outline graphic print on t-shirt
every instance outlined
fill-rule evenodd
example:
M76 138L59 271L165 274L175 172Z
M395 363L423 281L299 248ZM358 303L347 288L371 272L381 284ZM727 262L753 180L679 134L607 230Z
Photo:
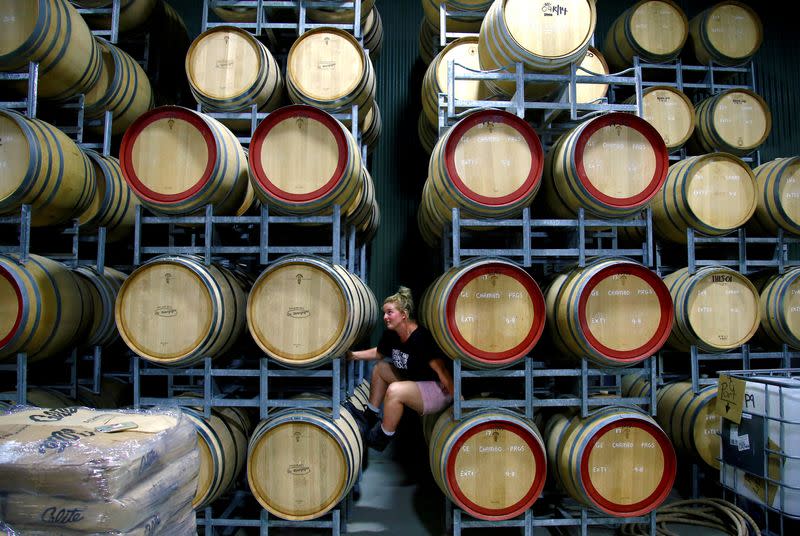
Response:
M408 369L408 364L409 354L408 354L399 350L400 349L392 348L392 359L394 366L400 369Z

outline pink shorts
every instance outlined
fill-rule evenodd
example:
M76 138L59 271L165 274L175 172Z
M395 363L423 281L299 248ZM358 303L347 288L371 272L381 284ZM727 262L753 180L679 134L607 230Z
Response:
M420 391L423 404L423 410L422 415L425 415L438 412L450 405L452 402L452 395L444 392L440 382L434 381L420 381L416 383Z

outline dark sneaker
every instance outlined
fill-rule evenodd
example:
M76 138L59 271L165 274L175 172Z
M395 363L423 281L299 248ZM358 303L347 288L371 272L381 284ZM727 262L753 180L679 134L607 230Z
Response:
M370 428L369 423L364 411L357 409L350 401L346 401L341 404L353 417L358 427L362 437L366 437L366 435Z
M367 425L367 430L371 430L375 425L377 423L381 421L379 414L375 412L368 407L365 407L363 414L365 418Z
M394 434L390 436L385 434L381 426L377 425L371 429L368 435L367 442L368 446L380 452L384 451L393 438Z

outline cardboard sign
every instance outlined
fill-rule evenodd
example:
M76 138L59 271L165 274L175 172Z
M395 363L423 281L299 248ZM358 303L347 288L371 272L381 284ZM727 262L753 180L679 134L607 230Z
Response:
M731 377L727 375L720 375L719 379L717 396L716 401L716 410L719 415L737 424L741 423L741 419L745 396L746 382L740 379Z

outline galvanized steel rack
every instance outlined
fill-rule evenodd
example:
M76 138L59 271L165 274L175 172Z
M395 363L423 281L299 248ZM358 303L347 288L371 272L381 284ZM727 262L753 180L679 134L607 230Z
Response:
M522 528L525 536L532 536L536 534L548 534L547 530L551 527L574 527L580 529L581 536L588 536L590 527L612 527L632 523L649 524L651 534L656 534L656 511L641 517L619 518L608 516L570 501L570 509L558 507L551 514L535 515L536 505L517 518L499 521L487 521L474 518L467 513L456 507L448 500L445 506L448 525L447 531L452 530L453 536L460 536L463 529L513 527Z
M269 514L267 510L261 509L257 519L253 519L252 507L253 499L249 491L237 490L226 504L224 509L209 506L197 514L197 526L204 528L206 534L216 534L214 529L237 528L259 529L259 536L269 536L269 528L316 529L330 529L332 536L339 536L346 531L347 514L352 506L352 492L338 505L324 516L316 520L304 521L291 521L283 520ZM218 500L217 504L224 502Z
M363 45L363 35L361 25L361 5L359 0L335 2L316 0L203 0L203 7L201 32L214 27L232 25L249 31L257 36L265 34L271 41L275 41L274 30L292 30L299 36L311 29L322 27L333 27L351 32ZM340 7L353 9L354 19L352 23L321 23L309 21L307 17L307 8L329 7L333 5ZM209 20L209 14L214 7L225 8L245 8L256 9L256 22L230 22ZM273 22L269 20L268 8L285 8L297 10L297 22Z
M531 219L531 210L528 206L523 210L520 218L508 219L462 219L459 207L453 207L451 215L451 223L443 227L441 244L444 269L459 265L466 258L481 256L501 256L513 259L527 268L537 265L547 266L577 264L582 267L588 258L604 256L624 256L640 260L645 266L653 266L653 241L652 220L650 208L630 218L610 219L591 218L582 207L575 219ZM642 229L645 236L644 243L621 247L618 234L620 228ZM464 247L464 242L476 242L480 239L499 242L501 232L503 240L510 238L519 245L515 247ZM498 228L497 232L490 230L471 233L468 228L478 228L483 227ZM557 232L562 233L554 244L551 239Z
M212 407L234 407L257 408L261 419L265 419L270 408L301 407L319 407L332 408L334 418L338 418L340 405L345 399L348 370L339 358L313 369L288 368L272 362L266 357L260 357L256 360L245 360L232 366L215 367L211 358L205 357L200 364L184 368L161 367L151 364L138 356L133 356L134 407L140 407L160 405L202 407L205 416L209 418ZM270 386L270 379L286 379L290 378L303 379L313 382L321 379L330 390L331 401L323 400L298 400L281 397L281 390ZM143 396L145 377L166 379L166 393L162 396ZM201 395L201 398L183 399L174 398L179 394L188 391Z
M622 397L621 392L621 379L623 375L634 374L646 377L651 385L656 385L657 372L655 355L632 367L618 368L602 368L590 365L585 358L581 359L580 368L548 368L545 364L527 356L518 363L507 368L487 370L477 370L465 369L459 360L454 360L453 367L454 388L453 415L455 420L462 418L462 409L502 407L521 409L527 418L533 419L535 408L554 407L578 407L583 418L587 417L590 408L609 405L628 406L634 407L648 406L651 414L655 416L656 406L656 389L650 389L650 395L645 397ZM524 383L524 398L507 400L481 399L462 400L463 384L464 380L475 378L484 379L499 378L521 378ZM537 386L537 378L541 381L545 378L573 378L577 380L579 392L568 398L559 398L554 396L549 385ZM615 397L591 398L592 393L613 391Z
M137 206L134 233L133 265L138 266L149 256L166 254L195 255L202 256L206 264L211 264L212 258L231 257L241 261L247 261L254 267L267 264L279 256L289 254L321 255L335 264L342 265L363 278L366 273L366 244L359 243L355 228L344 223L339 205L334 206L330 216L286 216L272 215L268 207L262 204L259 216L215 216L211 205L207 205L202 215L190 216L168 216L154 215L141 206ZM306 245L282 244L271 237L289 229L296 230L298 224L317 224L328 230L327 238L305 237ZM226 245L217 236L227 232ZM307 243L317 238L323 243ZM156 245L157 237L162 242ZM195 227L187 230L186 225Z
M659 242L656 249L656 266L659 273L666 273L687 265L691 275L699 266L721 265L730 267L745 275L764 269L775 269L781 274L789 267L800 265L800 259L789 248L800 246L800 237L789 236L780 228L776 236L749 236L746 228L742 227L723 236L705 236L690 228L686 230L687 241L686 246ZM670 258L670 265L666 264L665 258ZM675 261L682 265L676 266Z
M27 72L13 73L15 72L0 72L0 85L6 82L17 83L25 82L27 86L25 98L23 100L11 101L4 101L0 102L0 108L23 111L24 115L29 118L35 118L37 113L38 81L38 72L39 66L37 62L29 62Z
M439 129L440 135L462 117L477 108L501 108L524 119L528 110L537 110L543 112L533 122L544 145L548 146L553 139L573 126L575 121L585 119L597 114L611 111L632 112L641 115L642 80L640 67L635 66L615 74L606 75L593 73L574 64L571 65L569 74L555 74L525 73L522 63L516 63L505 70L493 71L481 71L468 68L451 60L448 64L447 93L439 93ZM515 93L509 100L470 100L460 99L455 96L455 82L464 80L494 80L511 81L515 83ZM579 74L581 84L614 84L622 86L631 86L637 96L637 104L601 102L593 103L576 103L576 88ZM566 85L559 101L529 101L524 98L525 83L558 83ZM560 122L556 125L554 121L563 111L569 111L570 122Z

